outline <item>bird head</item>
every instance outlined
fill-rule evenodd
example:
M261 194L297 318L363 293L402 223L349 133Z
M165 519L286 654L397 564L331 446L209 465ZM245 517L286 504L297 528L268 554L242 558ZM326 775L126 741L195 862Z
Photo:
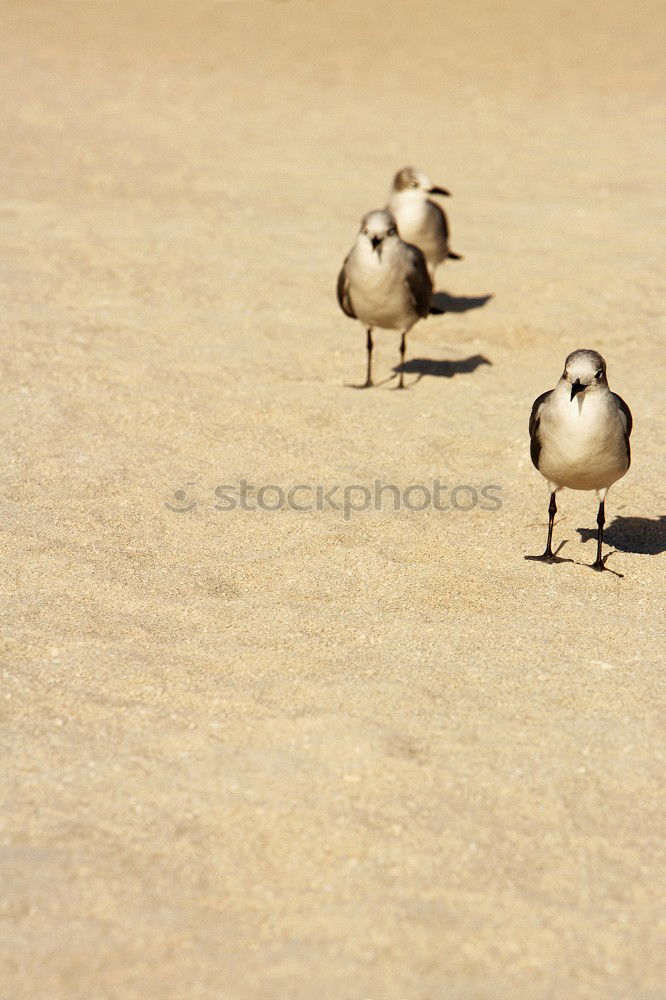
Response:
M396 174L393 180L391 193L407 193L416 197L425 198L429 193L448 197L451 193L445 188L434 185L430 178L423 172L413 167L405 167Z
M570 400L572 400L580 393L591 391L601 386L607 386L606 373L606 363L602 356L596 351L585 349L573 351L566 359L562 379L571 386Z
M392 215L384 210L376 210L368 213L363 217L359 235L361 239L368 242L373 252L381 259L382 250L386 242L398 236L396 222Z

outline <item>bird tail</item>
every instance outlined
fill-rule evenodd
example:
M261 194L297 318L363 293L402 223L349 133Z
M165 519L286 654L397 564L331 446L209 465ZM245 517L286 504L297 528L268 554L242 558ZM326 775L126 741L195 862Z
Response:
M449 249L448 254L448 258L456 260L464 260L463 256Z

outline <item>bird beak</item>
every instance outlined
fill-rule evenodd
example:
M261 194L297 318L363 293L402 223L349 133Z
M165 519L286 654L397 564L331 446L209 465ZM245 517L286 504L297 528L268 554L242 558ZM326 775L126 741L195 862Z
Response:
M428 193L435 194L443 196L450 196L450 192L442 187L436 186L432 186L428 191Z
M586 390L587 386L583 384L577 379L575 383L572 384L570 400L573 400L576 395L580 392Z
M381 258L381 253L382 237L371 236L371 242L373 250L377 252Z

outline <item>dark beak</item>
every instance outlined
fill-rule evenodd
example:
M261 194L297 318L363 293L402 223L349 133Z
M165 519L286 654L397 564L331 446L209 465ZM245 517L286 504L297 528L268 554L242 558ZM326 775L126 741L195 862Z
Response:
M443 196L450 196L450 192L448 190L438 186L434 186L429 189L428 193L435 194Z
M380 237L372 236L371 239L372 248L380 254L380 250L382 242L382 238Z
M576 395L580 392L586 390L587 386L583 384L577 379L576 382L572 384L570 400L573 400Z

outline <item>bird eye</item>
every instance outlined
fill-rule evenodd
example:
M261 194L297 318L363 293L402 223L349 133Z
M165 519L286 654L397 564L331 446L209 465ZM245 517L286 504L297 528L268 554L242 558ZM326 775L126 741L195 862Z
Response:
M599 369L595 374L595 378L598 379L600 379L603 375L603 369Z
M417 188L418 186L418 182L415 180L411 180L409 186L413 188Z

